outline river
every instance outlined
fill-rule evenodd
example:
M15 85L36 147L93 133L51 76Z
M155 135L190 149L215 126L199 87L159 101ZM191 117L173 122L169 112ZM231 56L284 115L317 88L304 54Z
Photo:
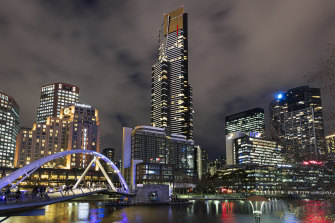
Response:
M186 222L191 223L203 222L208 223L224 222L231 223L242 223L255 222L250 202L241 201L225 201L211 200L209 201L193 201L193 204L188 206L147 206L115 207L105 207L101 202L67 202L55 204L21 214L16 214L19 216L12 216L2 222L7 223L65 223L69 222L88 223L102 222L115 223L119 222L124 223L180 223ZM264 204L261 218L261 222L268 223L287 222L285 223L302 222L314 222L331 223L335 222L335 206L333 202L327 201L299 200L286 201L282 200L272 200Z

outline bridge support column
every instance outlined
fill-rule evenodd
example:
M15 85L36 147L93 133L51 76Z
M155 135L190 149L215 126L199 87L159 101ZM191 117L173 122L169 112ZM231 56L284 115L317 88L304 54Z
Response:
M104 175L107 181L111 187L114 191L117 191L115 187L110 179L108 175L105 171L103 167L99 161L100 160L96 159L96 162Z
M73 189L76 189L80 183L87 173L90 168L94 162L96 158L95 155L94 157L88 166L85 170L84 172L74 186Z

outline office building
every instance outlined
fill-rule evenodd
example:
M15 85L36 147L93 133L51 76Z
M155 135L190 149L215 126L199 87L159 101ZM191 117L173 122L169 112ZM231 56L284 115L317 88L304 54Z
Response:
M264 135L265 131L265 120L264 109L260 108L255 108L250 110L249 110L225 117L226 136L227 135L236 132L247 133L252 132L256 132L262 135Z
M335 134L332 134L325 137L325 139L327 152L328 156L328 160L333 161L334 163L335 159Z
M16 139L19 129L19 107L13 98L5 93L0 91L0 167L14 167L14 160L16 143Z
M233 146L235 156L234 157L234 164L241 165L245 164L250 165L250 164L259 165L266 165L270 166L273 165L281 165L283 162L283 158L281 152L282 146L277 144L277 142L256 137L248 135L249 136L243 136L234 140L234 148Z
M334 166L327 166L320 162L310 163L306 164L304 163L289 165L266 166L260 165L228 166L216 172L221 180L221 188L229 189L237 193L272 195L276 194L282 196L295 194L304 196L312 194L324 195L332 191L335 181Z
M197 170L198 178L199 179L201 180L204 175L207 175L209 169L209 165L208 152L204 149L202 148L198 145L195 146L197 156L196 157L196 166Z
M270 107L270 132L273 139L281 143L284 147L284 152L288 161L295 162L300 162L306 160L321 160L326 158L326 151L324 143L324 132L322 111L321 94L319 88L311 88L307 86L303 86L288 90L287 92L278 94L276 99L271 102Z
M115 149L113 148L104 148L101 153L102 154L104 155L109 159L116 165ZM104 161L104 163L102 163L103 167L105 168L106 172L110 173L114 172L114 170L111 166L107 165Z
M237 155L234 148L234 140L238 138L240 138L247 135L246 133L238 132L234 132L232 133L228 133L230 134L226 135L226 165L235 165L236 163L236 155Z
M197 176L196 167L196 150L194 147L192 140L187 140L185 136L174 134L168 135L165 129L149 126L138 126L134 128L123 128L123 148L122 162L123 166L122 171L124 177L133 190L136 185L135 181L137 171L136 166L143 162L153 164L163 165L167 164L172 166L174 172L177 172L186 177L194 178Z
M158 59L152 68L152 80L151 103L151 125L155 127L166 128L168 134L185 135L187 140L193 140L193 119L192 88L189 82L188 71L188 24L187 13L184 13L184 9L183 7L164 15L164 20L159 32L158 51Z
M158 164L147 162L143 162L136 165L136 183L139 184L172 184L173 182L173 166L169 164Z
M37 111L37 123L42 123L47 121L47 117L59 117L60 112L61 108L71 105L79 101L79 89L77 86L69 84L57 82L49 85L42 86L41 90L40 105Z
M48 155L67 150L79 149L99 151L100 141L100 125L98 117L98 110L88 105L80 104L76 103L76 104L61 109L59 117L48 117L46 122L42 123L34 123L33 128L29 129L20 129L17 139L15 162L15 167L22 167L36 160ZM44 165L44 167L77 168L84 168L91 161L91 157L89 155L81 154L73 154L73 155L52 161Z

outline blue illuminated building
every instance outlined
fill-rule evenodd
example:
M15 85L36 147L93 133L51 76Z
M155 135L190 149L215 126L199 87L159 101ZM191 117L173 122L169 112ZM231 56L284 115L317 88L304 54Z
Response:
M276 97L270 104L269 108L270 112L270 133L272 138L284 146L284 152L286 157L289 162L299 162L307 160L321 160L326 158L326 150L324 144L324 133L321 97L321 92L319 88L311 88L308 86L302 86L288 90L286 93L279 93Z

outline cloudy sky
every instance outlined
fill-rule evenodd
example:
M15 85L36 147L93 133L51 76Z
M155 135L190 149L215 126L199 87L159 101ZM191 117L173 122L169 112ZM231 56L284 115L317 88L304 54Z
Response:
M326 56L327 44L335 42L335 1L297 0L270 1L266 0L251 1L229 0L194 1L119 0L1 0L0 5L0 89L14 97L21 108L21 125L30 128L35 120L40 94L40 86L57 81L75 84L80 87L80 102L95 106L100 112L102 135L102 145L115 147L121 152L122 126L150 125L150 95L151 67L156 61L158 31L163 19L163 14L184 5L185 11L189 13L189 77L194 89L195 123L195 142L208 150L211 158L224 153L224 116L259 106L267 109L269 103L277 92L308 83L303 76L319 69L320 58Z

